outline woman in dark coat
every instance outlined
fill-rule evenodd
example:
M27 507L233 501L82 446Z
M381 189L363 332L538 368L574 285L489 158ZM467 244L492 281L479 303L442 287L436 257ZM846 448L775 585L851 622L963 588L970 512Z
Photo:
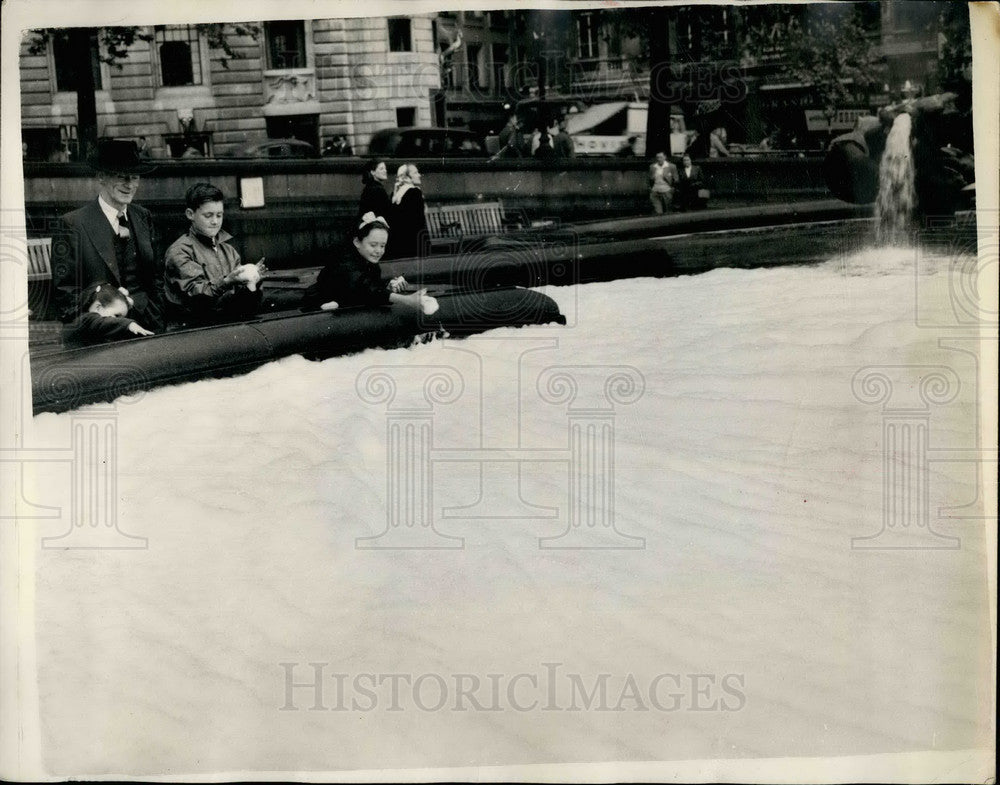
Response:
M429 240L423 195L420 188L421 176L416 166L411 164L404 164L398 168L395 187L391 202L389 222L392 227L386 258L396 259L423 256L425 247Z
M384 187L387 177L387 168L385 163L377 159L371 159L361 179L364 185L357 213L355 224L367 213L371 212L375 215L388 219L391 208L390 198Z

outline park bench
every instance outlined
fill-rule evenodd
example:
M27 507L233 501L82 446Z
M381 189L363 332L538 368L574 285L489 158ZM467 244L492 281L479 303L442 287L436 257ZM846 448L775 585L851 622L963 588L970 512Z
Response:
M51 256L52 252L52 238L33 238L27 240L28 272L27 276L29 282L46 281L52 278Z
M432 251L446 247L458 251L466 240L495 236L520 227L520 220L507 217L501 201L466 204L428 206L425 211Z
M46 283L52 280L52 238L29 238L26 245L27 259L27 278L29 285L29 308L28 313L29 319L38 317L39 313L44 319L46 308L47 297L44 290Z

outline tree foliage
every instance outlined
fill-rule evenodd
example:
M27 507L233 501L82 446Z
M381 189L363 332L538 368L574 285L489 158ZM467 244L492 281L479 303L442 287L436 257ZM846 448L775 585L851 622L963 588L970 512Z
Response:
M101 61L119 67L128 56L130 48L138 41L151 42L154 37L149 27L127 26L113 26L94 29L98 43L98 56ZM256 42L261 32L259 25L249 23L206 23L193 25L204 36L210 48L222 52L221 63L226 68L229 59L239 59L244 55L232 47L231 36L251 37ZM44 28L31 31L29 52L34 55L44 53L50 41L56 40L66 42L77 29L73 28Z
M761 6L745 18L742 59L743 67L769 66L788 79L811 87L815 96L824 107L838 107L851 102L883 81L883 61L875 35L864 22L865 4L839 3L821 3L798 6Z
M971 91L972 52L969 10L965 3L947 3L941 11L939 22L939 37L938 82L944 90L956 91L960 94Z

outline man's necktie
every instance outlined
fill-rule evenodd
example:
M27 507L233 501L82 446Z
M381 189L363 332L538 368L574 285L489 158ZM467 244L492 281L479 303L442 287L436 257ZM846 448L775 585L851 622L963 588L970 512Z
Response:
M118 221L118 227L117 234L120 239L127 240L130 236L129 224L128 219L124 212L122 212L117 215Z

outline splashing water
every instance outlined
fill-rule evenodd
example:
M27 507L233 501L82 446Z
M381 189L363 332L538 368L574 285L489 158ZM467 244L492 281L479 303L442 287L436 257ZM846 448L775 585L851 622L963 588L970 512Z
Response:
M910 142L912 117L904 112L897 116L889 133L879 169L879 188L876 204L876 237L879 245L897 245L907 241L916 199L914 182L915 174Z

